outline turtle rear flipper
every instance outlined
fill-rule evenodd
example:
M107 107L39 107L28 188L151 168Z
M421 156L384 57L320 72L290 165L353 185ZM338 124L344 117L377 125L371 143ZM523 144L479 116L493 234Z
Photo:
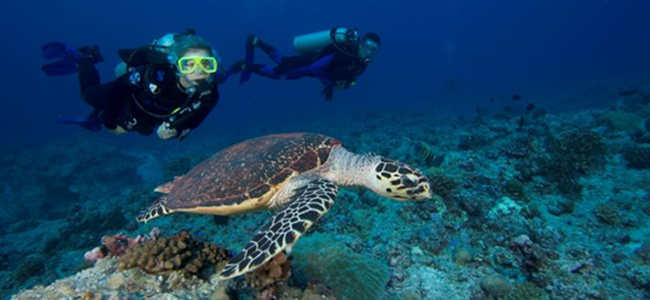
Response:
M232 258L221 273L221 279L232 278L251 271L271 260L274 256L287 249L289 253L292 246L319 218L329 210L337 196L338 189L331 181L320 179L311 182L304 187L296 190L289 201L289 205L274 215L271 221L263 227L238 255Z
M141 212L135 219L139 222L143 222L145 223L154 218L174 212L166 207L165 208L165 203L169 200L164 196L157 199L154 204L149 207Z

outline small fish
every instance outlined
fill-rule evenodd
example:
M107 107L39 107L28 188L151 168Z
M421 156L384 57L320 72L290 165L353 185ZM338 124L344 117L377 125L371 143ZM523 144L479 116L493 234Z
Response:
M490 100L489 98L490 102L494 103L495 102L494 98L490 98Z
M525 120L523 116L521 116L518 123L520 123L517 125L519 125L518 129L524 128L523 127L525 123Z
M513 107L509 105L508 105L504 107L503 106L503 111L507 112L508 113L512 113L513 111Z
M516 101L521 99L522 97L522 96L518 94L514 94L512 97L513 100Z
M527 112L528 111L531 111L535 109L535 105L533 103L529 103L526 107Z

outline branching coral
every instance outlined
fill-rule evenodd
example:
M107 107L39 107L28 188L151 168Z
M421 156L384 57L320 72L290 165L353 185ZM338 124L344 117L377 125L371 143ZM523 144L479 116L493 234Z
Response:
M188 232L183 232L174 236L147 241L127 250L125 254L120 258L119 268L123 270L137 267L148 273L157 274L166 274L178 270L187 276L194 275L200 275L199 273L212 267L216 267L217 264L229 258L228 251L213 244L194 240L191 237Z

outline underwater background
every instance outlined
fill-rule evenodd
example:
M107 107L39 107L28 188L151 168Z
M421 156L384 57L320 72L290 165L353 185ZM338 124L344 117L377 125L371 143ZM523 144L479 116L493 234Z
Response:
M265 299L268 285L278 286L277 299L519 299L650 299L650 38L650 2L605 0L491 1L465 0L423 1L105 1L24 1L2 2L0 16L3 97L0 122L4 134L0 146L0 298L7 299ZM237 252L271 215L267 212L237 216L227 222L204 215L176 214L144 224L135 223L135 215L157 198L152 189L180 175L215 152L245 139L270 133L312 131L334 136L355 152L373 152L417 166L431 178L436 198L424 203L398 203L362 190L341 189L334 208L296 244L291 277L263 284L244 279L215 283L205 279L118 269L118 259L107 259L94 265L84 261L84 253L101 244L103 236L149 236L154 227L171 239L189 240L179 232L186 231L196 240ZM41 70L41 44L62 40L76 46L98 44L106 60L98 65L103 81L112 80L118 49L144 45L167 33L193 28L213 45L226 68L243 57L246 35L255 33L287 55L293 54L293 37L334 27L346 26L381 35L381 51L353 88L336 92L332 103L320 96L322 85L317 80L275 81L255 76L241 86L235 76L220 86L221 99L206 121L182 143L131 134L118 137L54 123L59 117L84 116L91 110L79 97L77 76L47 77Z

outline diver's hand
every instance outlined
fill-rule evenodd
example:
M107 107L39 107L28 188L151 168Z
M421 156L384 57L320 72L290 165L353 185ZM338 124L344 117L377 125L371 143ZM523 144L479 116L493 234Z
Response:
M124 128L118 125L113 129L106 128L111 133L115 135L121 135L127 132Z
M185 139L189 134L191 130L189 129L186 129L182 130L181 134L178 135L178 140L181 141Z
M166 122L164 122L158 127L157 132L157 134L159 138L165 140L176 137L177 135L177 130L172 128L170 128L170 124Z

